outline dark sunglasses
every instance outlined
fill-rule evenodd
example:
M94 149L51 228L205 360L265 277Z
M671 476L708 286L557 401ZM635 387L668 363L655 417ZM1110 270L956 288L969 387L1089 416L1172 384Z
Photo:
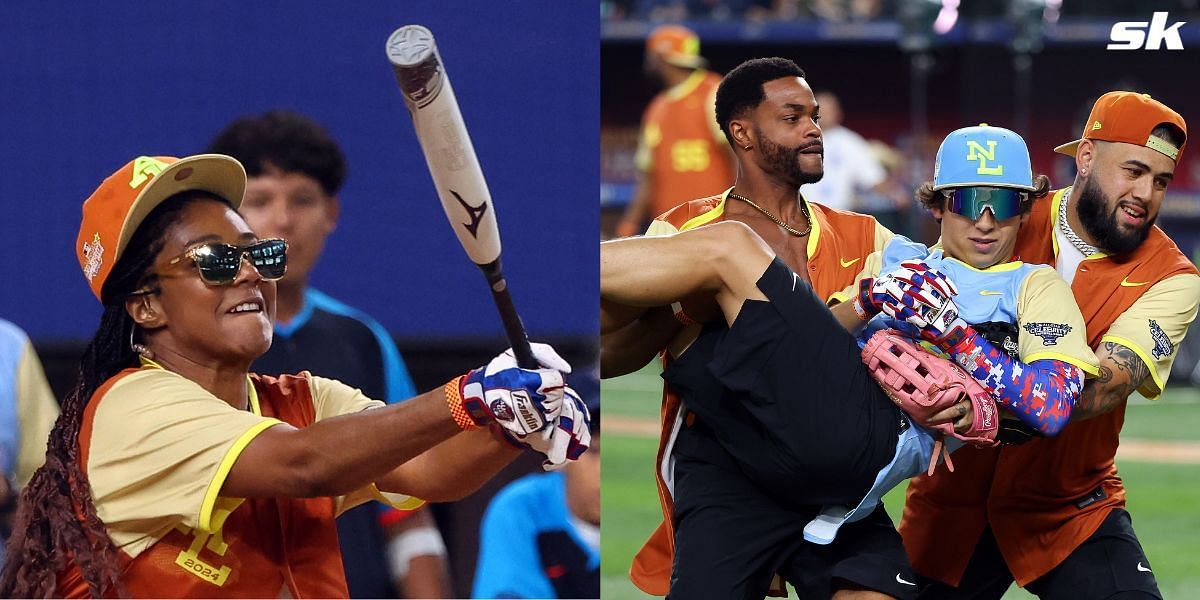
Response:
M1002 221L1020 214L1021 205L1028 197L1028 192L1021 190L1009 188L985 187L965 187L941 190L946 198L946 210L974 220L981 218L985 209L991 209L995 220Z
M207 243L191 248L183 254L167 262L165 266L170 267L186 259L192 260L196 266L202 280L211 285L224 285L230 283L236 279L244 257L249 257L250 262L264 279L273 281L282 278L286 272L288 243L282 239L264 239L245 245L237 246L216 242Z

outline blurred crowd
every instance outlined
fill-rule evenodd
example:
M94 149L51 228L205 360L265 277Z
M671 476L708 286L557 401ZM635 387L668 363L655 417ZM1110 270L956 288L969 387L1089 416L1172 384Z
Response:
M673 21L689 19L733 20L770 20L817 19L837 22L892 18L897 0L601 0L602 14L607 19L640 19L656 21Z
M910 3L939 4L939 0L601 0L602 18L613 20L627 19L657 21L700 20L740 20L755 21L778 20L818 20L832 22L847 22L895 19L903 6ZM1168 11L1181 18L1200 11L1200 0L1099 0L1092 2L1074 2L1067 7L1074 16L1097 16L1141 14L1157 11ZM962 12L982 16L1002 16L1019 5L1062 5L1061 0L975 0L969 3L956 1L952 3Z

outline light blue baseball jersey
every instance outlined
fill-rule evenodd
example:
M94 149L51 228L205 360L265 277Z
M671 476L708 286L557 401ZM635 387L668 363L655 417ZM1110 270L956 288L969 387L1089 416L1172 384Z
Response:
M940 248L930 248L897 235L882 249L880 273L863 273L872 276L897 270L902 261L918 260L946 275L959 290L955 300L961 316L966 323L1003 322L1016 324L1020 329L1017 353L1023 363L1046 359L1064 360L1094 375L1096 371L1096 358L1086 343L1084 322L1068 286L1051 267L1012 261L981 270L944 255ZM872 487L856 507L828 507L805 528L805 539L823 545L832 542L840 525L867 517L878 506L884 494L904 480L924 472L930 463L934 450L934 439L928 430L913 423L899 435L894 459L879 471ZM913 326L880 313L872 319L858 336L860 349L876 331L891 328L917 336ZM963 445L956 438L946 438L945 443L951 452ZM989 381L994 387L1006 385L995 373L996 381Z

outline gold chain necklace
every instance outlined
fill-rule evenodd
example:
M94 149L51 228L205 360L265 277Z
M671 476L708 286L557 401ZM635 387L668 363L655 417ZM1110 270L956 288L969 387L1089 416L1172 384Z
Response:
M758 211L792 235L798 237L802 237L806 236L811 232L812 226L812 221L807 209L806 204L803 200L800 201L801 211L808 223L808 227L802 231L796 229L746 197L730 192L728 196L746 203Z

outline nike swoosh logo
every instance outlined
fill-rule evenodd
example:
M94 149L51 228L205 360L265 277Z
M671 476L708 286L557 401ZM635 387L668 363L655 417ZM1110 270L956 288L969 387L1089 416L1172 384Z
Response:
M839 258L840 263L843 268L849 267L854 264L860 261L862 258L856 258L847 262L844 258Z
M979 295L986 296L999 296L1003 295L1003 292L997 291L985 290L981 290Z
M907 581L903 579L900 575L900 574L895 575L895 580L899 583L907 585L915 586L916 584L917 583Z
M450 192L463 207L467 212L471 222L463 224L473 237L477 238L477 230L486 211L488 205L486 201L477 206L471 206L456 192L450 189Z
M1136 569L1143 572L1151 572L1151 569L1148 568L1143 566L1141 562L1138 562Z
M1123 287L1136 287L1145 285L1149 282L1130 282L1127 277L1121 281L1120 285Z

